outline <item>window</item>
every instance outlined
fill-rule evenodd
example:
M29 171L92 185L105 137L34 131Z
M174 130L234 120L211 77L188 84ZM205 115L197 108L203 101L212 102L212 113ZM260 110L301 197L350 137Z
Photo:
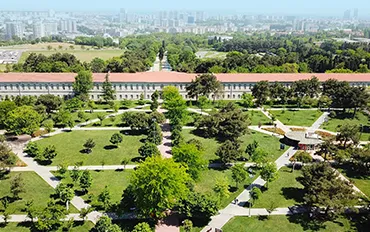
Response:
M136 90L140 89L139 88L138 84L137 86L136 84Z
M228 93L227 98L230 98L230 95Z
M91 95L91 99L94 99L94 95Z
M119 99L122 99L122 95L119 95Z
M131 87L131 90L133 90L133 85L129 86Z
M180 89L183 90L183 85L180 85Z
M133 95L131 95L131 99L133 99Z
M235 95L233 93L233 99L235 99Z
M125 99L129 98L128 97L128 95L125 95Z
M125 90L127 90L127 84L125 84Z
M62 88L64 91L65 89L65 85L63 83Z
M119 89L122 90L122 85L119 85Z
M150 95L147 95L147 99L150 99Z

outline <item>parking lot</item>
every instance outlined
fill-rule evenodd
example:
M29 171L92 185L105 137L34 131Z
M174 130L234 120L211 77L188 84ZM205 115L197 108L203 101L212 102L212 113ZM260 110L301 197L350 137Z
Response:
M21 56L23 51L19 50L0 50L0 64L14 64L18 62Z

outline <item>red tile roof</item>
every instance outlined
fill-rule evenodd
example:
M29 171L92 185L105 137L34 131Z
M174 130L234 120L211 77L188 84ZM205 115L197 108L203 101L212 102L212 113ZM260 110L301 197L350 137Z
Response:
M279 74L215 74L221 82L229 82L233 83L242 82L256 82L264 80L272 82L278 81L281 82L292 82L297 80L306 79L316 76L321 82L330 79L336 79L341 81L358 82L370 82L370 74L343 74L307 73L291 73L283 74L277 73ZM144 72L142 73L111 73L110 78L111 82L125 82L148 83L186 83L191 81L198 74L190 74L175 72ZM77 74L73 73L0 73L0 83L3 82L73 82L74 78ZM94 82L104 82L105 73L98 73L93 74Z

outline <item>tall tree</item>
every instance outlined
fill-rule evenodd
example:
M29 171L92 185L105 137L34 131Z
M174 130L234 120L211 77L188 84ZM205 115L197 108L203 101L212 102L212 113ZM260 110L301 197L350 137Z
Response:
M278 172L277 167L275 163L268 163L263 166L260 174L262 179L266 181L266 188L268 188L269 181L270 183L278 178Z
M153 111L151 112L155 112L158 108L159 105L158 100L160 95L158 91L156 90L151 96L151 100L152 100L150 108Z
M92 177L89 171L88 170L84 170L86 171L83 171L79 179L79 183L81 188L84 192L87 192L87 189L91 187L92 181Z
M89 99L88 93L93 87L93 80L92 73L88 71L80 71L76 77L75 76L75 81L73 84L73 88L75 95L81 99L81 100L86 101Z
M231 162L235 161L240 158L242 153L240 149L240 144L238 141L234 141L226 140L225 142L221 144L221 146L217 149L216 154L220 159L223 164L231 163Z
M101 216L103 217L100 217L96 224L94 228L94 231L99 232L119 232L123 231L118 227L120 226L113 224L111 218L110 218L106 216Z
M266 102L270 94L270 92L269 83L266 81L260 81L255 84L252 89L252 94L256 100L256 103L261 106L262 105Z
M22 107L18 107L9 113L5 122L5 129L9 131L11 131L17 134L17 135L22 134L31 134L35 131L39 129L41 120L42 118L39 113L38 113L30 106L20 106Z
M247 171L245 169L243 164L236 164L238 165L234 165L231 169L232 173L232 177L235 182L236 182L236 186L238 189L238 184L244 182L247 177Z
M151 143L147 142L145 144L138 149L138 153L143 157L145 158L155 156L160 155L160 152L156 145L156 144Z
M62 99L58 96L51 94L46 94L48 95L43 95L39 96L36 102L36 105L40 105L40 104L45 106L46 108L46 112L49 114L54 110L60 109L59 108L62 104L63 103Z
M114 134L113 134L110 140L110 142L114 145L118 147L119 143L122 143L123 139L122 135L120 133L116 133Z
M10 191L13 196L14 199L16 200L20 198L19 195L20 193L24 193L25 191L24 183L20 173L11 180Z
M17 161L17 157L16 154L14 154L12 150L6 143L0 142L0 170L4 169L8 167L14 167Z
M112 84L109 79L109 73L107 73L105 77L105 80L102 85L102 97L106 102L111 101L115 99L115 91L112 85Z
M339 177L339 173L330 167L328 163L321 162L311 165L305 166L302 170L302 177L298 178L298 180L304 187L304 191L305 193L303 198L306 204L312 209L316 209L321 207L325 207L325 214L329 216L337 215L339 213L343 212L344 208L350 204L356 197L353 191L352 186L350 183L344 181ZM316 210L312 212L317 212ZM331 213L334 215L329 215Z
M175 162L181 163L186 166L188 167L188 172L193 179L198 179L200 171L205 167L206 163L202 157L203 153L198 149L196 145L192 144L181 144L178 146L173 148L172 151L173 158Z
M341 142L345 149L348 142L351 141L355 144L356 144L359 142L360 138L360 129L359 125L354 124L347 120L346 119L340 127L337 136L337 140Z
M133 174L131 178L131 185L134 198L134 202L141 215L151 216L155 218L159 218L162 217L165 210L170 209L175 205L176 199L180 199L186 197L189 191L187 185L190 180L190 178L186 171L186 168L170 159L164 159L159 156L155 156L146 159L144 163L140 164L138 169Z
M152 120L148 129L148 135L147 140L149 143L153 143L157 145L160 145L162 141L162 131L160 127L156 121L154 120Z
M89 138L90 139L87 139L85 143L83 145L84 149L85 147L85 152L88 154L92 152L92 150L96 145L95 141L93 139Z

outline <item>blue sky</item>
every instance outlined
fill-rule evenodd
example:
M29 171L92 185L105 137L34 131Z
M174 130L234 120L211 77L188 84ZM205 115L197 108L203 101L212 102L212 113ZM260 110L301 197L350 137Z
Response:
M183 1L175 0L2 0L0 9L23 10L43 10L47 9L64 10L77 10L75 11L88 10L117 11L121 8L125 8L129 11L151 11L176 9L191 10L199 9L209 11L225 11L229 13L237 12L254 13L298 14L342 15L345 9L359 8L359 14L362 16L370 16L369 0L280 0L181 0Z

